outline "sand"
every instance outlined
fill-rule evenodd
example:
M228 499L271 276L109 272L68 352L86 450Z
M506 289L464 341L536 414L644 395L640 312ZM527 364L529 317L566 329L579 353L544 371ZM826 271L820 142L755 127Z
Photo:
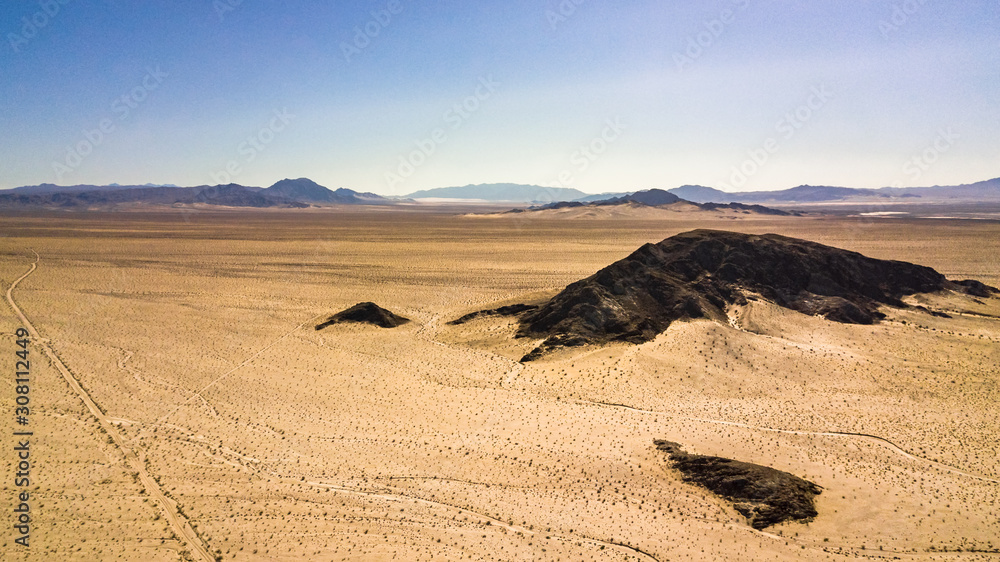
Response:
M337 209L6 215L0 225L0 279L4 292L39 257L36 270L12 291L13 299L81 388L76 390L38 343L32 344L35 524L30 553L14 543L9 527L0 540L3 560L170 560L215 557L225 560L836 560L848 557L918 560L998 560L998 524L1000 395L1000 299L973 300L949 294L912 296L912 302L950 313L950 320L914 310L882 309L889 318L873 327L832 323L757 301L730 310L730 322L680 321L648 344L595 346L558 352L528 365L516 361L538 341L514 340L515 320L491 316L455 326L445 324L469 312L544 297L626 255L642 244L695 228L772 232L933 267L950 277L1000 284L1000 224L988 221L883 219L875 217L670 216L582 218L469 217L441 210ZM754 530L727 502L683 481L653 444L655 438L679 442L691 453L726 457L777 468L821 485L815 520ZM321 319L366 300L413 320L392 330L354 323L313 329ZM13 331L22 324L8 307L0 319L5 374L13 370ZM13 500L13 457L7 447L2 462L4 507ZM155 484L148 487L125 453L131 453ZM3 384L0 403L13 406L13 385ZM15 429L12 416L1 416L0 431L9 436ZM86 408L81 391L100 409L96 416ZM189 524L197 538L185 538L178 528Z

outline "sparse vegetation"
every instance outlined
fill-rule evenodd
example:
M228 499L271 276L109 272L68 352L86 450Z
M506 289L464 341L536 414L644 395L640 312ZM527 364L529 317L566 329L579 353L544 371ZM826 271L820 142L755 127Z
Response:
M226 560L459 559L486 560L798 560L880 555L923 560L943 552L994 553L998 545L1000 391L995 383L1000 356L1000 299L940 293L913 297L911 309L882 309L887 316L878 326L833 323L752 299L726 310L729 318L677 322L642 346L617 343L557 351L530 365L516 361L539 342L514 339L516 318L487 315L448 325L469 312L546 300L560 288L621 258L641 245L700 225L785 234L933 267L950 277L973 277L997 286L1000 227L983 220L967 226L932 220L916 231L902 220L857 226L851 219L751 216L745 218L567 221L536 218L517 224L403 209L391 211L298 211L125 213L9 216L0 224L0 282L6 285L26 271L32 247L42 256L38 270L14 291L18 303L96 401L160 488L191 521L213 555ZM34 400L40 440L37 498L47 515L39 520L35 542L50 559L171 561L192 556L101 427L51 365L39 358ZM683 442L690 453L735 458L790 472L824 487L813 522L776 525L761 536L730 506L665 469L653 438ZM329 313L368 299L413 321L390 330L358 323L315 327ZM2 315L0 332L16 330L14 317ZM0 558L21 561L8 542ZM11 434L13 419L5 415L0 430Z

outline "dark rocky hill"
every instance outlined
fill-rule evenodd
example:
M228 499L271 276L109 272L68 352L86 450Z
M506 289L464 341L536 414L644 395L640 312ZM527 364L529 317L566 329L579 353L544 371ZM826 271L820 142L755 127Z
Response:
M316 326L315 330L320 330L328 326L339 323L348 322L365 323L375 325L384 328L395 328L411 321L407 318L397 315L371 302L363 302L335 314Z
M724 321L727 305L745 302L743 291L753 292L783 307L845 323L870 324L885 316L877 310L880 305L905 306L899 299L906 295L950 289L979 296L991 295L997 290L975 281L952 282L931 268L904 262L873 259L854 252L775 234L755 235L709 230L696 230L677 235L656 244L646 244L627 257L566 288L542 306L521 316L518 337L545 337L545 341L522 360L533 360L552 348L616 341L638 343L649 341L678 319L709 318Z
M659 450L664 451L677 469L683 474L684 481L701 486L731 502L736 510L746 518L752 527L759 530L789 520L798 521L809 520L817 516L813 498L823 490L820 486L791 474L768 467L719 457L698 455L686 453L679 444L658 439L655 444Z
M517 316L526 312L537 309L538 305L518 304L503 306L498 308L478 311L467 314L457 319L447 322L450 325L459 325L478 318L494 316Z

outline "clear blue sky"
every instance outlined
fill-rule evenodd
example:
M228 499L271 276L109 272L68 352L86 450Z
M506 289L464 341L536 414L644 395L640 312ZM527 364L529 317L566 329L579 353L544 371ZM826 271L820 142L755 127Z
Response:
M511 182L574 187L590 193L697 184L735 190L788 188L802 183L870 187L968 183L1000 175L1000 1L731 0L698 2L565 0L320 1L178 0L169 2L53 0L0 3L0 127L0 188L43 183L142 183L267 185L286 177L309 177L324 185L390 194L469 183Z

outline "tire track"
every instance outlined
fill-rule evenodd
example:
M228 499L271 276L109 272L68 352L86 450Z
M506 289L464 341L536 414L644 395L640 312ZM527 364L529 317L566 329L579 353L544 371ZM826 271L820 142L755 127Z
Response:
M307 480L306 484L346 494L397 502L410 502L421 505L438 508L452 509L471 516L486 520L491 526L504 528L511 532L529 536L539 534L527 528L511 524L491 516L475 511L450 504L407 495L388 492L364 491L331 484ZM592 544L622 551L626 554L644 560L660 561L652 555L638 548L614 541L605 541L581 535L563 535L546 531L545 535L558 538L568 542L577 541L584 541ZM276 473L269 473L279 478L286 478Z
M165 495L156 480L150 475L138 454L127 445L114 424L104 413L68 368L55 353L18 306L13 297L13 291L19 283L36 271L40 256L33 250L35 260L28 271L12 283L5 293L8 304L34 339L37 346L62 375L68 384L76 393L122 453L132 470L138 474L143 486L160 505L165 516L175 534L186 542L195 558L207 562L214 562L215 558L210 555L206 546L194 530L189 521L178 509L176 503Z
M326 313L321 313L307 320L279 337L256 352L241 363L218 377L196 392L191 396L176 406L153 424L153 427L160 426L169 418L179 410L196 398L204 399L201 393L203 393L235 372L250 363L259 356L269 349L307 324L312 323Z
M179 385L168 382L158 377L154 377L156 380L142 378L141 372L136 369L129 367L127 363L134 357L132 352L120 347L114 347L124 355L117 363L118 368L131 374L136 381L149 386L158 385L171 389L175 389L179 390L181 394L192 394L190 398L194 397L192 391L186 389ZM206 407L214 419L219 417L218 411L203 396L199 396L203 405Z
M497 359L511 365L510 370L500 377L497 389L512 389L517 378L524 370L524 364L520 362L492 352L465 347L438 341L436 337L440 330L440 320L443 314L436 314L415 332L416 336L426 342L451 350L457 350L466 353L470 352Z
M829 431L821 432L782 429L751 425L738 422L683 416L658 411L641 409L622 404L582 400L575 400L574 403L585 405L592 405L622 409L639 413L652 414L689 421L738 427L760 431L798 435L828 437L841 437L856 438L882 445L897 454L911 460L927 464L948 472L975 479L1000 485L1000 480L964 471L955 467L912 454L889 440L879 436L862 433Z

